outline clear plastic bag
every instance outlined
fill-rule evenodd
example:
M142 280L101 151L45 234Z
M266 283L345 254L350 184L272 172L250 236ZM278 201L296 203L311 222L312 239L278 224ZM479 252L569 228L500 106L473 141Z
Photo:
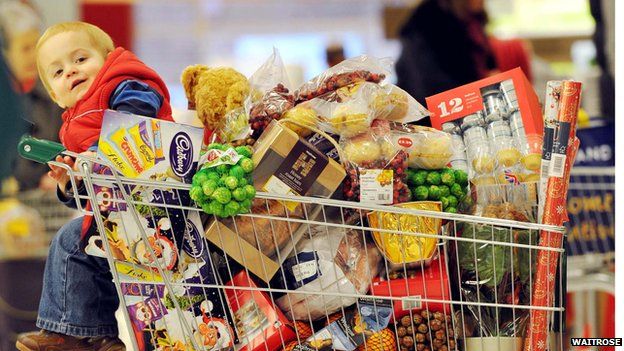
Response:
M277 305L293 320L316 320L355 303L357 299L338 296L328 296L300 293L323 291L344 294L363 294L367 292L372 278L378 275L380 271L381 256L374 244L365 242L362 232L353 230L346 231L342 228L319 226L310 228L310 238L300 242L297 246L297 254L286 260L283 265L285 281L280 284L298 292L285 295L276 300Z
M379 84L365 81L352 84L341 88L333 92L320 97L320 98L328 101L345 102L356 100L368 106L373 119L381 119L405 123L409 123L417 121L430 114L428 110L402 89L392 84Z
M408 152L409 156L408 164L410 168L427 169L429 170L445 168L450 161L454 153L452 138L450 134L427 127L406 125L397 123L392 123L392 128L391 137L394 144L403 148Z
M341 138L340 142L346 161L345 167L347 171L347 175L343 184L343 193L345 200L381 204L395 204L409 201L411 196L407 183L408 154L405 150L392 142L389 122L382 120L375 120L370 130L351 138Z
M277 49L274 48L273 53L264 63L249 79L251 90L250 96L245 103L245 108L249 116L249 122L252 132L252 138L257 139L272 120L275 119L279 120L284 112L288 110L294 106L294 97L291 92L292 91L285 67Z
M365 55L361 55L344 61L330 68L324 72L305 83L298 89L294 93L296 103L304 102L358 82L368 81L369 82L378 83L384 80L390 72L392 63L387 59L378 59Z

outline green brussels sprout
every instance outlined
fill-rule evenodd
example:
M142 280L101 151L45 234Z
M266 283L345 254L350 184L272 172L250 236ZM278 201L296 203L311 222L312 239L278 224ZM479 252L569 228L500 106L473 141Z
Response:
M233 216L239 214L240 206L238 202L234 201L229 201L224 207L225 213L229 216Z
M247 214L248 213L252 205L252 201L250 199L246 199L240 202L241 209L246 209L248 210Z
M251 158L253 153L251 147L247 146L237 146L239 147L235 147L235 151L240 155L249 158Z
M237 177L232 176L228 176L223 179L225 186L231 190L235 189L239 186L239 182L237 178Z
M233 176L240 180L246 176L246 173L241 166L237 165L235 165L230 168L229 173L230 176Z
M203 200L204 196L204 195L202 187L203 186L196 185L192 186L189 192L189 194L192 200L194 200L196 202L200 202Z
M214 168L212 168L208 170L206 174L207 178L207 179L211 179L217 181L221 178L221 177Z
M451 195L447 197L449 203L449 207L454 207L456 208L458 204L458 200L456 196L452 195Z
M243 201L247 198L247 194L243 187L238 187L232 191L232 197L237 201Z
M244 177L239 179L239 187L244 187L244 186L249 184L249 180L248 182L247 177Z
M407 168L406 171L406 175L408 179L408 183L412 177L416 172L416 170L412 168Z
M222 212L223 210L223 204L222 204L215 200L212 200L208 205L208 209L207 213L214 214L216 215L217 214Z
M427 200L427 199L429 195L429 191L427 187L423 185L415 187L412 192L415 199L415 200L422 201Z
M226 204L231 200L231 194L230 190L225 187L220 187L216 189L215 189L213 193L212 194L212 198L220 203L225 205Z
M445 212L450 213L457 213L457 208L453 207L450 207L450 206L446 208L445 211Z
M413 186L417 186L424 185L426 180L426 175L421 174L423 173L416 172L409 176L408 179L408 184Z
M204 194L204 195L208 196L212 195L215 189L217 189L218 186L217 181L213 180L206 180L202 185L202 190Z
M256 192L255 188L251 185L247 185L242 189L244 189L247 195L247 199L251 200L255 198Z
M455 169L454 171L455 181L464 187L468 185L468 176L466 172L462 170L458 169Z
M450 188L446 185L441 185L439 186L440 190L440 196L443 197L448 197L450 194Z
M461 199L461 203L464 209L465 208L470 208L474 203L473 198L467 194Z
M192 185L195 186L201 186L208 178L207 173L205 172L198 172L193 176L192 181Z
M252 160L249 158L243 157L238 163L246 173L250 173L252 172L254 168L254 164Z
M206 213L209 214L214 214L214 212L212 212L212 208L211 204L213 203L205 203L201 205L202 210Z
M225 164L222 164L215 167L216 172L221 176L223 175L227 175L229 171L229 166Z
M449 206L449 199L446 197L440 197L440 201L442 204L442 208L445 209Z
M446 169L441 172L441 180L442 184L449 186L452 186L455 182L455 176L453 170L449 169Z
M450 187L450 191L452 195L456 196L458 198L462 198L465 194L464 190L463 190L461 185L459 183L455 183Z
M428 184L433 185L439 185L441 182L441 177L439 172L435 171L431 171L427 176L426 181Z
M430 185L428 189L428 198L431 200L438 200L440 197L440 192L441 194L440 188L436 185Z

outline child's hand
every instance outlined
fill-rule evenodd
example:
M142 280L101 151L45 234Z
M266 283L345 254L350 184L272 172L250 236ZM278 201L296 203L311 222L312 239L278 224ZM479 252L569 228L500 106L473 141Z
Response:
M66 169L62 167L50 164L49 163L50 170L47 175L57 182L60 189L65 194L66 186L70 179ZM70 168L75 169L76 165L74 159L69 156L65 156L57 155L55 161L59 163L63 163L69 166Z
M67 172L66 168L49 164L50 170L47 174L56 181L61 191L64 193L66 192L66 187L70 180L70 176ZM68 156L64 156L58 155L55 159L56 162L65 164L75 171L78 171L78 165L72 157ZM87 151L80 154L83 155L94 157L95 153L91 151ZM76 175L76 180L81 180L82 178Z

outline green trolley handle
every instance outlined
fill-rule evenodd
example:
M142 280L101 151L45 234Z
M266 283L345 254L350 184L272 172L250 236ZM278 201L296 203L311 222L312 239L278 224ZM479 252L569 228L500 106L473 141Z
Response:
M40 163L46 163L55 159L55 157L67 149L62 144L47 140L38 139L28 135L23 135L18 144L18 152L22 157Z

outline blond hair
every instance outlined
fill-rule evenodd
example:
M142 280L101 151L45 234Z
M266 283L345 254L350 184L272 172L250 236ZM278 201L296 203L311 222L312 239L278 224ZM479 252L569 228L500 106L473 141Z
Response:
M70 22L64 22L56 24L48 28L39 39L36 46L37 60L37 68L40 79L51 97L54 99L51 88L44 73L45 73L44 67L41 67L38 55L41 47L45 42L54 36L62 33L71 32L81 32L86 34L96 50L100 52L105 59L108 53L114 51L114 44L112 38L105 32L97 26L85 22L75 21Z

